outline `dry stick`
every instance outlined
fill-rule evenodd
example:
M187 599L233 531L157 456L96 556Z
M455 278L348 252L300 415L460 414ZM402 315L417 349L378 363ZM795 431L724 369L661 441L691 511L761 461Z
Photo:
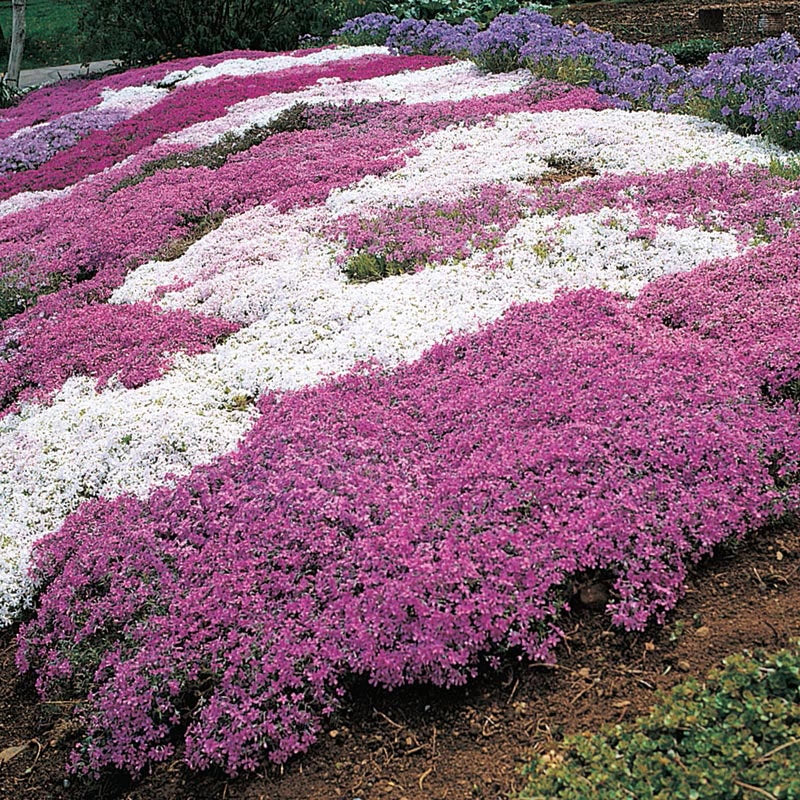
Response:
M506 705L510 704L518 688L521 680L517 678L508 697L506 701Z
M755 763L759 763L767 760L776 753L793 745L800 743L800 739L793 739L779 746L774 748L768 752L757 759Z
M593 688L595 687L598 681L594 680L592 683L586 686L582 689L573 697L571 701L570 701L572 705L581 697Z
M397 729L403 730L406 727L397 723L393 721L386 715L382 712L377 710L378 709L373 709L374 712L381 717L392 726Z
M788 572L786 576L784 576L788 584L788 582L790 578L794 576L794 575L800 568L800 564L797 564L793 569Z
M762 788L748 784L737 779L734 779L733 783L744 789L754 792L770 799L771 800L779 800L776 796L770 792Z
M430 775L433 770L433 767L430 767L422 773L419 778L419 785L421 792L423 789L423 783L426 778Z

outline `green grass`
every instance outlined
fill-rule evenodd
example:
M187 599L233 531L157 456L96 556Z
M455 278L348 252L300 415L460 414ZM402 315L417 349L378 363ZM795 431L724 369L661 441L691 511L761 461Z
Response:
M29 0L26 17L27 36L22 67L24 69L79 63L83 60L79 45L78 21L84 0ZM0 23L5 41L0 49L0 71L5 71L8 49L8 42L11 32L11 11L9 2L1 2L0 7ZM90 49L86 54L91 60L113 58L115 54Z

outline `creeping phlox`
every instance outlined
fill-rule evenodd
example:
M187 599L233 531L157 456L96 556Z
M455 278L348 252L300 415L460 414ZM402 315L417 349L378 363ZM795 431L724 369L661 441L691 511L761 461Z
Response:
M499 647L517 647L533 659L553 659L572 576L590 569L608 576L612 620L632 630L662 619L681 596L688 566L720 543L797 507L798 444L800 248L795 228L798 190L778 146L694 117L622 110L596 92L516 70L497 76L435 53L394 55L381 45L274 54L237 52L154 67L35 92L0 120L0 457L0 624L33 605L33 617L20 631L19 667L33 672L43 697L81 696L85 733L70 765L92 775L111 765L136 773L180 749L193 768L254 769L264 754L279 762L310 747L354 673L388 687L422 679L445 685L463 682ZM491 35L519 35L509 21L482 37L468 24L456 30L462 45L491 51ZM419 28L396 30L396 49Z
M557 25L549 15L528 7L516 13L499 13L483 31L471 18L457 25L435 20L399 19L391 14L375 13L347 21L336 33L339 43L384 44L394 52L406 54L421 53L466 57L493 73L525 68L540 76L594 88L616 107L694 113L727 125L738 133L749 134L756 132L790 149L800 149L800 44L789 32L748 47L736 47L725 53L712 53L706 63L690 68L682 67L667 51L646 44L618 41L609 33L594 30L584 23Z

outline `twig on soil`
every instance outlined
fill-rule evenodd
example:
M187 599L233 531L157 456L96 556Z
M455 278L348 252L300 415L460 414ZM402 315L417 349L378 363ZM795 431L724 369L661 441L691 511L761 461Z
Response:
M773 755L780 751L796 744L800 743L800 739L795 738L779 746L774 748L757 759L755 763L759 763L767 760Z
M431 766L423 772L420 776L418 781L421 792L423 789L423 783L426 778L430 775L434 768L435 767Z
M770 792L762 788L748 784L737 779L734 779L734 784L746 790L754 792L770 799L771 800L779 800L776 796Z
M37 753L35 757L33 762L27 771L31 771L39 759L43 748L40 742L35 739L29 741L37 746Z
M382 712L377 710L378 709L373 709L374 713L375 713L382 718L387 722L393 727L397 729L401 730L405 728L405 726L397 723L390 719L387 715Z
M584 687L574 696L570 702L572 706L585 694L596 686L599 681L595 680L592 683Z
M769 621L765 619L764 622L770 629L772 631L776 644L780 641L780 635L777 630Z
M506 705L510 704L518 688L519 688L520 680L521 679L517 678L507 699L506 700Z
M784 577L787 583L789 582L789 579L793 577L800 567L800 563L799 563L793 567L793 569L788 572Z

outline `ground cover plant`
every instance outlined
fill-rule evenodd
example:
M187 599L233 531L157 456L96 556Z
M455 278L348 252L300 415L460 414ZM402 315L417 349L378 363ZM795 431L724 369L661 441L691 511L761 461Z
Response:
M797 774L797 748L800 743L800 665L797 641L790 648L769 654L762 652L733 656L719 669L712 670L705 682L691 680L675 687L648 716L632 724L618 725L601 734L570 737L561 748L536 760L530 767L530 783L520 796L520 800L594 797L612 800L625 794L651 799L680 797L727 798L755 795L778 798L792 798L800 794L800 779Z
M420 681L456 685L509 649L535 660L555 659L575 577L589 575L608 583L610 620L630 631L663 621L682 595L688 568L719 545L797 509L800 490L797 177L782 147L694 116L633 109L634 87L615 95L522 68L491 74L467 59L365 45L274 54L239 51L175 62L36 92L0 119L4 165L0 188L0 622L33 609L19 633L17 663L45 698L76 703L83 731L69 768L92 777L113 766L135 773L178 754L196 769L217 765L232 774L305 751L358 677L389 687ZM525 14L500 29L524 38L532 17ZM355 36L386 20L355 24Z
M645 44L618 41L609 33L594 30L585 24L557 26L549 15L533 7L498 15L483 29L471 18L457 24L439 20L403 19L388 13L373 13L347 22L336 32L338 41L361 44L385 44L401 53L424 52L468 57L489 71L504 71L526 66L536 74L594 88L618 107L687 112L722 122L743 135L758 131L784 147L800 148L800 95L799 91L800 47L792 35L787 33L749 48L737 47L723 53L711 53L706 62L691 68L678 63L675 53Z

